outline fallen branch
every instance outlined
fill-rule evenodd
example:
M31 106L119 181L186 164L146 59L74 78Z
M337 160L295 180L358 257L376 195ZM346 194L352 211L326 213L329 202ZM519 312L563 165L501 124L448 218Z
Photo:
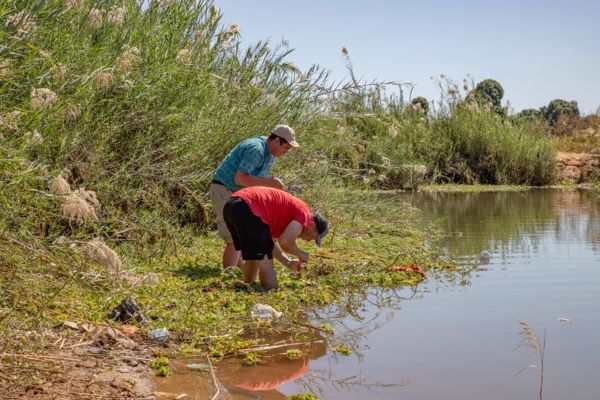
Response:
M308 343L302 342L298 342L294 343L290 343L278 345L262 346L250 348L242 349L238 352L245 353L269 350L288 347L305 345ZM317 341L311 342L312 343L323 343L322 339Z

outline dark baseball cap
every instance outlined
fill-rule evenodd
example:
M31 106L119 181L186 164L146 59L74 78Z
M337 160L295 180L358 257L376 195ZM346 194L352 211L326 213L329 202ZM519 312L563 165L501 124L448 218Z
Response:
M316 239L316 243L320 248L322 239L328 232L329 228L329 224L327 220L319 214L314 214L313 217L314 222L316 226L318 234Z

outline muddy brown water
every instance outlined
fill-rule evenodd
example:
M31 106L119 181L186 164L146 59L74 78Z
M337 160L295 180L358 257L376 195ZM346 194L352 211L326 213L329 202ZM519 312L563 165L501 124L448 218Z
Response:
M263 355L271 362L263 366L248 366L240 359L227 360L216 368L221 390L218 399L284 399L289 394L313 392L322 399L508 399L540 399L540 371L538 354L519 347L521 341L519 320L525 320L541 339L546 338L542 397L547 400L572 399L595 400L600 398L600 196L584 190L548 190L513 193L422 193L394 195L422 210L424 219L435 220L449 233L442 245L457 255L461 265L474 270L463 278L432 277L423 285L398 291L371 291L363 298L355 299L344 307L336 306L314 311L310 317L316 321L324 320L334 325L337 339L353 347L351 355L343 356L331 350L332 345L320 340L304 349L305 358L293 361L281 356L282 348ZM188 395L189 399L211 399L214 393L210 373L188 370L189 360L179 360L175 367L176 374L170 378L158 380L157 390ZM489 263L479 257L483 250L490 252Z

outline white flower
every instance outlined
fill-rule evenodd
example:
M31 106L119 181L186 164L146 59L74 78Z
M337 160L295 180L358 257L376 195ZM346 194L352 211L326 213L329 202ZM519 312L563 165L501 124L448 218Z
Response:
M47 108L59 98L54 92L49 89L45 88L40 88L38 89L33 89L31 95L31 104L33 109L43 109Z

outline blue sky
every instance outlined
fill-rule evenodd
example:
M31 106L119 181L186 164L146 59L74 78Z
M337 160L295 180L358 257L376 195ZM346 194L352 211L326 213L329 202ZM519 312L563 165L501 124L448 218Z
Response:
M357 76L369 81L409 81L416 85L412 96L423 96L431 100L439 98L439 90L431 78L444 74L459 83L469 74L475 82L489 78L498 80L505 89L504 103L508 99L516 112L524 108L539 108L555 98L578 101L581 112L592 113L600 106L600 1L587 0L557 1L506 0L501 1L377 0L366 1L350 0L215 0L224 15L222 23L239 23L244 45L267 39L275 44L285 39L294 50L289 58L303 70L315 63L329 70L333 80L340 80L348 76L340 48L347 47Z

